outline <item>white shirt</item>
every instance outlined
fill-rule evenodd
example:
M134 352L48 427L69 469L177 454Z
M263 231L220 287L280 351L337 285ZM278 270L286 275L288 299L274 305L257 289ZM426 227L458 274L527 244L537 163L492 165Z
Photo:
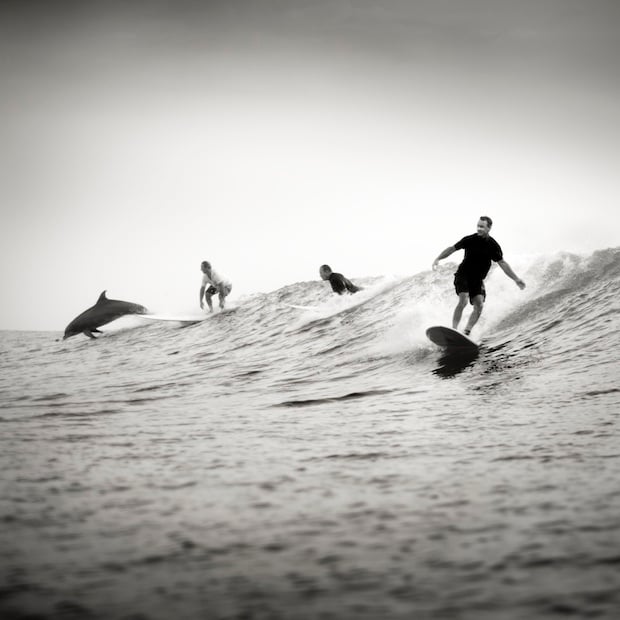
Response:
M203 274L202 285L206 288L208 284L218 287L222 284L226 286L230 286L230 282L225 278L219 275L215 270L211 269L211 275L210 279L207 274Z

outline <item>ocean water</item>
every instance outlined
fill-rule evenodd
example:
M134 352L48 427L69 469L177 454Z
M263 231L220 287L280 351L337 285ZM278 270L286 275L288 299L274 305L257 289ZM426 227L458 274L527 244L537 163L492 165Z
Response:
M276 291L237 300L231 309L192 326L126 317L106 327L97 342L80 335L62 342L62 333L0 332L0 614L1 618L412 619L619 618L620 609L620 392L618 353L620 346L620 248L579 256L567 254L522 259L512 265L529 285L522 292L498 269L487 278L488 301L473 336L482 342L477 356L447 356L423 336L429 324L449 324L455 300L451 265L405 278L359 279L365 291L342 298L330 294L325 282L297 283Z

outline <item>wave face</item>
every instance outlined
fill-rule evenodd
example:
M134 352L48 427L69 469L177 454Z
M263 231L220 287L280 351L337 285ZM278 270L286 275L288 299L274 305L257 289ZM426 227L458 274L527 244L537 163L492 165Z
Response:
M59 343L60 333L6 332L0 334L0 520L0 616L13 617L168 618L172 617L247 618L468 618L613 617L620 605L619 438L620 248L580 256L567 254L510 261L529 286L522 292L497 268L487 279L488 300L473 337L482 343L478 355L448 356L424 338L427 326L450 323L455 300L451 265L410 277L355 279L365 289L354 296L331 296L326 282L303 282L240 300L235 307L190 326L128 317L110 325L96 342L79 337Z

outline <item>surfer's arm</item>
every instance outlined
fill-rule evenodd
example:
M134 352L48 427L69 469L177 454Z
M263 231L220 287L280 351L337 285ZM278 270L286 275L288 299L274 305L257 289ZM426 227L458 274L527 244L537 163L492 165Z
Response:
M498 264L505 274L513 280L518 285L520 289L524 289L526 285L524 281L519 278L514 272L510 266L506 261L502 259L502 260L498 261Z
M344 278L344 282L347 290L351 293L353 293L357 292L362 289L354 284L349 280L346 278Z
M432 265L433 270L435 270L440 260L442 260L446 258L456 251L456 249L454 246L450 246L440 253L434 261Z
M200 308L204 308L203 300L203 296L207 290L213 283L212 279L206 274L204 274L202 280L200 291Z

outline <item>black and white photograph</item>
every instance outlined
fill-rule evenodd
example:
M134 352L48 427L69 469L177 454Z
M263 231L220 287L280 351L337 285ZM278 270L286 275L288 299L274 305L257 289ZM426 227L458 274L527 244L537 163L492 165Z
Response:
M0 8L0 619L13 620L489 620L618 619L620 606L620 0L5 0Z

